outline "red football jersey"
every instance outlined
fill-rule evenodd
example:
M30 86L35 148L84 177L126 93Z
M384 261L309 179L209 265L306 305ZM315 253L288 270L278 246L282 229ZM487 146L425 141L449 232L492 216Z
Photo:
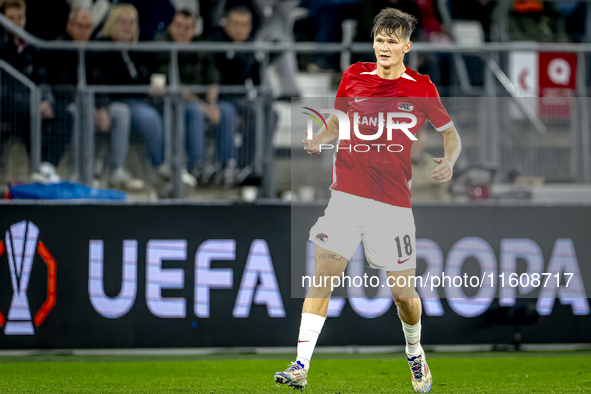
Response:
M407 66L406 71L400 78L393 80L383 79L377 75L377 64L358 62L347 69L344 73L337 93L334 108L348 114L351 127L350 139L341 139L334 154L331 189L386 203L391 205L411 208L410 182L412 177L411 156L412 139L401 130L393 129L389 139L386 125L380 137L374 140L361 139L354 131L355 112L358 116L358 133L366 136L377 135L379 123L380 113L385 125L389 113L396 113L392 119L393 123L407 123L407 129L413 136L428 119L439 132L453 126L453 122L442 105L436 88L429 77L418 73Z

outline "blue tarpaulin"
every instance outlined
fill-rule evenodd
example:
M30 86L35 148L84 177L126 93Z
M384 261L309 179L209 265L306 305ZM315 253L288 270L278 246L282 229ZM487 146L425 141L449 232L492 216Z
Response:
M103 200L116 200L123 201L127 198L125 192L113 190L96 189L80 184L68 182L63 182L59 183L49 184L36 183L20 185L15 185L9 189L13 199L28 199L51 200L82 199Z

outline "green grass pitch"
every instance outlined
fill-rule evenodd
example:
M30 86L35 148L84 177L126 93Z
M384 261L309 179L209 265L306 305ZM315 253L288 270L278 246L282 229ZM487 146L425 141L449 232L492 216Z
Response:
M292 393L290 388L273 384L273 373L284 369L294 355L228 355L167 357L147 356L122 357L112 356L56 356L0 357L0 394L37 393L41 394L58 393L202 393L208 394L245 393ZM428 353L428 361L434 377L433 393L591 393L591 352L541 352L532 353ZM349 393L412 393L409 369L403 354L372 355L318 355L312 362L306 393L344 394Z

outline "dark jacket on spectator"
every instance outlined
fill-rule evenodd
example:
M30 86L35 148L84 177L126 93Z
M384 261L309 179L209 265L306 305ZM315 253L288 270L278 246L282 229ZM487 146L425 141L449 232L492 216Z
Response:
M231 51L226 53L219 53L215 54L215 64L220 73L220 84L225 85L237 85L244 84L249 77L255 85L260 84L260 63L256 58L254 53L250 52L235 52ZM215 32L211 38L212 41L227 42L231 42L230 37L226 34L224 30L220 28ZM247 41L252 42L252 37Z
M180 83L184 85L211 85L220 83L220 73L216 67L213 55L211 53L187 52L179 52L179 73ZM166 54L159 57L158 63L159 65L157 72L167 75L167 80L170 80L170 55ZM171 34L167 32L157 37L157 41L167 41L172 42ZM193 42L201 41L200 37L194 37Z
M150 77L153 72L152 68L154 64L154 56L147 53L128 51L113 51L111 52L98 52L89 56L89 62L93 63L92 75L88 82L89 84L106 85L150 85ZM136 98L145 97L145 95L135 95L125 94L124 97L129 98ZM122 94L113 94L109 95L111 99L121 98ZM98 41L113 41L109 38L102 38Z
M76 86L78 82L78 51L65 51L45 50L43 54L47 70L47 79L50 85L71 85ZM72 37L67 33L57 38L58 41L63 41L72 42ZM86 63L87 79L92 75L91 70L91 66L88 61Z
M43 57L47 70L47 80L53 87L55 95L60 94L64 98L71 102L75 100L75 90L78 83L78 69L79 59L77 51L63 51L47 50L43 52ZM93 61L97 58L95 53L87 52L85 57L86 79L88 85L92 83L94 66ZM57 38L57 40L71 42L73 38L67 33ZM98 107L103 107L106 103L99 99L96 103Z
M42 100L53 102L53 97L50 89L47 83L47 72L43 65L39 51L34 47L29 45L20 39L18 46L14 41L13 36L0 29L0 58L8 63L34 83L40 86L42 94Z

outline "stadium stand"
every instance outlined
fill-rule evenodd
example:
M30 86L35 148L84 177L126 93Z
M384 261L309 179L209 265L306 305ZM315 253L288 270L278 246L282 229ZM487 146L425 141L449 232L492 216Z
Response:
M576 130L588 123L585 100L574 99L587 94L589 82L589 52L578 47L539 46L515 41L590 43L588 2L398 0L364 1L348 0L300 1L247 0L207 1L188 0L160 1L70 0L48 6L46 2L3 0L0 48L2 83L2 112L0 136L0 180L3 188L17 181L65 179L126 190L134 199L173 197L205 198L241 198L234 185L254 185L261 188L261 196L274 198L291 191L288 161L301 152L290 127L290 97L333 97L343 67L356 61L372 61L369 32L373 16L383 7L397 7L418 17L419 27L413 36L415 46L408 59L408 65L431 77L466 139L464 166L489 165L495 168L494 185L509 184L525 177L543 179L543 183L582 184L590 180L588 136ZM518 51L575 52L577 83L566 99L572 115L569 119L551 110L533 113L523 106L522 92L511 74ZM481 110L469 98L499 97L495 111L513 114L485 133L472 112ZM437 144L432 138L424 150L434 155ZM171 33L178 25L186 30L182 38ZM74 45L79 41L89 41L88 49ZM167 41L181 43L170 48L160 45ZM19 36L18 26L31 34ZM19 9L27 16L19 20ZM326 172L314 174L325 179Z

